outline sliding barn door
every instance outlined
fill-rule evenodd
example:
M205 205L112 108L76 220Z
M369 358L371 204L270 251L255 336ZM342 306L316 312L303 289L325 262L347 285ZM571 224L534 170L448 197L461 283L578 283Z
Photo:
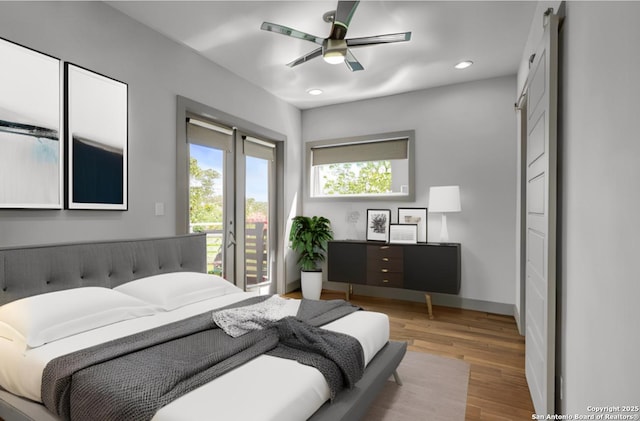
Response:
M536 413L541 414L554 413L555 371L556 247L556 191L557 165L556 150L557 114L557 49L558 17L548 12L544 19L545 26L542 42L536 52L528 78L527 129L527 156L526 185L527 193L526 250L526 375Z

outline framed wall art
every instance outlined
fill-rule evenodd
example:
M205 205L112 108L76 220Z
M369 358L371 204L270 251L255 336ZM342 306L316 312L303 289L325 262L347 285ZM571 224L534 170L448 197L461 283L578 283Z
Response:
M390 224L389 229L389 243L408 244L416 244L418 235L418 224Z
M427 242L427 231L428 225L427 212L427 208L398 208L398 224L413 224L417 225L417 242Z
M0 208L25 208L62 209L63 163L63 143L61 135L61 117L60 60L0 38L0 56L2 60L0 67Z
M379 241L388 242L389 238L389 228L391 216L391 211L388 209L367 209L367 222L366 237L367 241Z
M66 112L65 131L67 139L66 192L66 207L72 209L127 210L128 184L128 85L124 83L69 63L65 63L65 80L66 84L65 107Z

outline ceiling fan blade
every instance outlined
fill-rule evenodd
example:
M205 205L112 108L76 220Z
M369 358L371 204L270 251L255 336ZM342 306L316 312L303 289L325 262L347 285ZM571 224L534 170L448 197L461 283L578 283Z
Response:
M329 38L334 39L344 39L351 20L356 9L360 1L338 1L338 3L333 22Z
M364 68L361 64L355 57L350 50L347 50L345 57L345 63L349 69L349 70L354 71L359 71L364 70Z
M260 29L272 32L312 42L317 44L322 45L324 38L320 38L316 36L305 33L304 32L281 25L268 22L263 22Z
M322 47L319 47L311 52L287 64L288 67L293 67L306 62L312 59L317 57L322 56Z
M379 44L400 42L409 41L411 38L411 32L405 32L403 33L388 34L375 36L356 38L347 39L346 41L348 47L357 47L369 45L374 45Z

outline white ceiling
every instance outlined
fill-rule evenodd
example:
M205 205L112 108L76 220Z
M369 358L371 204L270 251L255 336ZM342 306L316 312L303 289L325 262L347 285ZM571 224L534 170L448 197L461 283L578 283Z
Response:
M324 38L329 35L331 24L323 21L322 14L336 8L337 1L110 1L111 6L172 39L191 48L212 61L278 97L302 109L334 104L516 73L536 6L536 1L362 1L356 10L347 34L347 38L411 31L413 36L409 42L363 47L351 50L364 67L364 71L350 72L344 64L331 65L318 58L292 68L284 65L318 47L310 42L260 30L263 20L279 24ZM472 60L475 64L466 70L457 70L452 67L461 60ZM320 88L325 92L319 96L311 96L306 92L311 88Z

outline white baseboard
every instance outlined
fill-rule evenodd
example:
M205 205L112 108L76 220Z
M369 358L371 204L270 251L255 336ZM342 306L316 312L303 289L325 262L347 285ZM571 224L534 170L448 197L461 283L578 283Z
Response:
M520 314L518 309L514 304L513 309L513 314L515 319L519 334L522 336L525 336L525 334L520 322Z

